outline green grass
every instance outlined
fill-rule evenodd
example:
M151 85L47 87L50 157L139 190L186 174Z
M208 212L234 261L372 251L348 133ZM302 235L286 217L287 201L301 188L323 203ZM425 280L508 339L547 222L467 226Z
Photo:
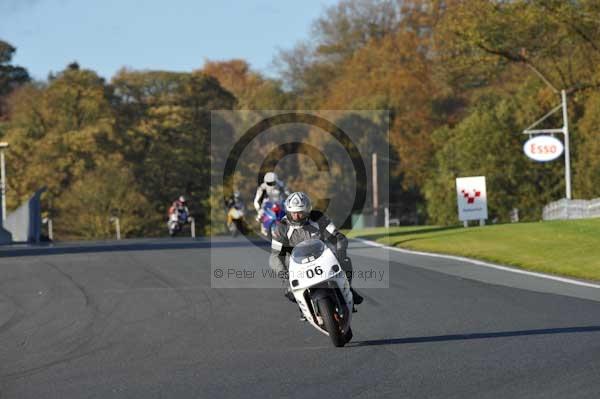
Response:
M489 261L501 264L514 266L528 270L583 279L600 281L600 218L579 220L508 224L466 228L458 227L419 226L354 230L348 233L348 237L360 237L388 245L421 251L450 254Z

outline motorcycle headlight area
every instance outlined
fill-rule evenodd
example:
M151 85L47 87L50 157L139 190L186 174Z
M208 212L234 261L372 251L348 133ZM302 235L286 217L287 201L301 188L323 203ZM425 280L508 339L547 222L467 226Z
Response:
M297 245L292 252L291 256L295 263L300 264L307 263L313 261L321 256L325 250L326 246L322 241L318 240L307 240Z

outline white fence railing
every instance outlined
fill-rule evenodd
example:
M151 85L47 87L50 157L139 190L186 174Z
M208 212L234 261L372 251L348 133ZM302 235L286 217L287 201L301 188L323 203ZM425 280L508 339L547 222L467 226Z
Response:
M543 220L574 219L589 218L600 217L600 197L592 200L571 200L563 199L551 203L545 206L543 210Z

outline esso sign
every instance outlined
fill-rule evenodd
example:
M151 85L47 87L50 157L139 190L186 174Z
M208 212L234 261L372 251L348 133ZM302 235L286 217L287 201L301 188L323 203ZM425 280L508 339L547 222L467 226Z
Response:
M563 152L564 147L561 141L551 136L539 136L529 139L524 145L524 153L530 158L537 161L544 162L551 161L561 156Z

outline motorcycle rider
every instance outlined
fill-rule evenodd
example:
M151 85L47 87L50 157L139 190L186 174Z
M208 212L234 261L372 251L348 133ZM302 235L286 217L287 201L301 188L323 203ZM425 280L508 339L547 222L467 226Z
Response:
M234 191L232 195L225 199L225 206L227 210L228 210L233 207L237 208L238 209L244 209L245 205L243 200L239 191Z
M189 210L187 206L186 198L182 195L181 194L172 204L168 212L169 216L176 212L185 212L186 215L188 215L187 221L189 222L190 221Z
M272 248L269 262L269 266L282 277L288 269L290 255L294 247L303 241L315 238L320 239L333 245L336 250L336 254L342 268L347 274L354 300L354 304L362 304L363 298L351 287L352 279L352 263L346 252L348 242L347 238L338 230L330 219L320 211L312 209L311 200L305 192L294 192L288 196L285 203L286 215L274 231L272 239ZM287 283L285 296L295 303L295 299Z
M274 172L268 172L264 174L263 182L257 189L254 201L254 206L257 212L257 221L260 221L263 213L264 213L263 208L264 203L268 200L275 201L283 201L289 195L289 191L284 182L282 182Z
M224 200L225 204L226 211L227 217L227 225L229 226L232 222L230 211L231 208L235 208L239 210L244 211L245 209L245 205L243 200L239 191L234 191L233 194Z

